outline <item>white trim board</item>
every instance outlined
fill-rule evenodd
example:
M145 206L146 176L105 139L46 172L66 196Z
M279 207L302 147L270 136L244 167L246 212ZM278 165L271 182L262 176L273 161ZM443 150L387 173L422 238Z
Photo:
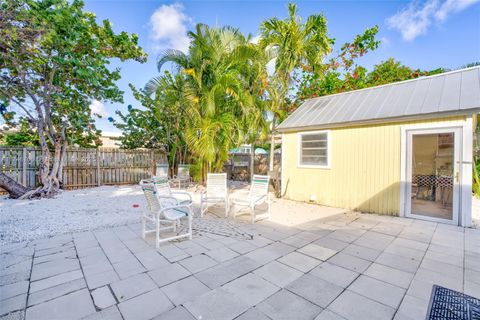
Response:
M330 169L331 167L331 131L329 130L317 130L313 131L309 131L299 132L297 134L297 146L296 150L297 154L297 167L300 168L324 169ZM326 134L327 136L327 165L309 165L301 164L302 139L303 134L304 135L309 135L312 134Z
M472 178L472 160L473 134L473 125L472 116L468 116L464 122L457 123L417 124L401 126L400 175L400 217L405 217L407 204L406 200L407 174L407 133L409 130L461 128L461 153L459 161L460 165L460 180L458 225L467 227L471 226L472 215L471 206ZM445 220L439 220L440 223Z

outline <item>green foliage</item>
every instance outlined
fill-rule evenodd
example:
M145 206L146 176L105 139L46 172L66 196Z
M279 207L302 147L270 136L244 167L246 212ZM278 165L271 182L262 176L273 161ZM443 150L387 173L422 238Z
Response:
M368 76L368 80L369 86L373 86L406 80L417 78L421 76L426 76L445 72L446 70L439 68L434 70L428 71L422 71L418 69L415 70L400 63L392 58L384 61L377 65L375 65L373 70Z
M478 66L480 66L480 61L478 61L474 62L468 63L462 66L461 68L468 68Z
M203 165L202 167L202 162L194 158L191 163L189 172L194 181L196 181L201 182L203 177L202 176L202 171Z
M473 175L472 191L474 195L478 198L480 198L480 159L475 159L474 165L473 168L473 172L472 177Z
M130 105L128 106L128 110L125 114L120 111L116 111L116 114L120 117L121 121L112 121L115 126L122 131L122 136L118 138L122 147L127 149L144 148L158 149L164 147L164 142L162 138L164 135L163 127L159 120L157 119L153 100L147 95L130 85L131 88L135 97L141 104L143 108L135 108Z
M291 72L298 68L306 71L313 72L321 68L323 59L329 53L334 42L334 39L328 37L327 28L327 20L322 14L310 15L304 23L298 13L298 9L296 4L288 3L288 18L281 20L277 18L273 18L263 21L260 27L261 35L259 44L263 48L274 51L276 59L275 71L276 75L285 81L290 81Z
M365 30L362 34L357 35L352 42L348 42L342 45L340 52L337 57L330 61L332 67L336 69L340 67L346 70L350 70L351 68L355 66L355 60L363 56L370 51L377 49L381 41L376 40L376 36L378 32L378 26L374 26Z
M136 148L142 148L161 149L165 150L168 154L169 161L171 166L175 166L179 162L187 162L185 139L185 129L184 106L181 95L184 84L184 77L179 74L173 76L169 72L165 72L162 76L152 79L147 85L145 89L139 90L130 85L135 98L143 105L141 109L129 106L127 115L117 110L117 113L122 120L118 122L114 121L114 125L122 131L122 135L120 139L122 147L131 149Z
M222 170L224 161L228 158L228 151L234 147L256 138L265 126L264 105L262 99L266 81L266 63L263 52L236 29L230 27L212 28L198 23L194 32L189 32L191 43L188 54L175 50L167 50L158 61L159 71L165 63L170 62L178 68L179 73L175 82L169 81L169 74L150 80L145 91L155 95L157 109L163 114L166 110L174 110L173 117L181 122L174 122L175 136L182 142L184 141L190 153L199 159L202 170Z
M445 72L445 69L440 68L428 71L415 70L398 62L392 58L374 66L373 70L369 72L363 67L356 65L353 69L351 68L342 73L335 65L331 64L329 69L323 74L303 73L300 79L300 83L298 93L298 99L302 100L315 97L343 92L381 85L420 77Z
M325 64L320 72L314 72L304 71L295 77L298 84L297 101L302 101L306 99L341 92L364 88L370 85L366 69L356 64L356 60L369 52L378 48L380 42L375 38L378 32L378 25L367 29L363 33L356 36L352 42L345 43L341 46L340 51Z
M4 133L0 133L0 145L11 146L39 146L39 142L38 135L31 127L27 119L21 118L18 123L15 127L11 128Z
M95 14L83 11L84 3L80 0L5 0L0 3L0 105L9 107L7 111L2 107L1 114L5 120L11 123L15 121L14 114L27 118L32 130L36 130L42 151L39 168L40 187L31 194L37 196L53 196L62 185L63 158L68 144L77 143L81 145L89 145L99 134L91 115L90 104L92 100L123 102L123 92L117 87L116 82L120 77L120 69L109 70L108 66L111 58L117 58L121 61L132 59L141 62L146 61L146 55L138 45L138 37L124 32L114 34L110 21L106 20L97 25Z
M0 30L0 64L2 68L0 87L0 100L9 104L10 111L28 118L33 127L40 127L40 140L46 139L52 142L59 138L63 131L70 141L84 144L85 140L92 140L90 136L97 136L99 132L95 128L94 121L91 117L89 107L92 100L123 102L123 95L114 82L120 78L120 69L109 70L108 66L111 58L117 58L121 60L134 59L141 62L145 61L146 56L137 44L138 36L125 33L115 34L109 21L105 19L101 25L97 24L94 14L83 11L83 1L49 0L34 1L26 0L7 0L1 3Z

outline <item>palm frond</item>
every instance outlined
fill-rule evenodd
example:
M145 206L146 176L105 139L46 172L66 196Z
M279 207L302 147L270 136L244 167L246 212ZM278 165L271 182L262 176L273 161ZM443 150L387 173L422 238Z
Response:
M189 60L187 55L183 52L179 50L173 49L167 49L161 54L159 56L157 60L157 68L160 73L164 64L168 62L172 62L180 68L188 68L189 64Z

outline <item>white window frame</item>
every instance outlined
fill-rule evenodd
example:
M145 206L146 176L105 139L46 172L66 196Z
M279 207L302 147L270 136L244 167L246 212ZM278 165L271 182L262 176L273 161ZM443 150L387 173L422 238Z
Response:
M425 124L417 124L401 126L401 160L400 175L401 179L400 184L400 217L406 217L406 195L408 186L407 182L407 174L406 170L407 166L407 130L430 129L439 129L460 127L462 129L460 171L460 197L459 204L458 225L465 227L471 227L472 223L472 161L469 159L473 159L473 121L472 116L467 115L466 119L460 122L456 121L443 123Z
M331 167L331 137L330 130L322 130L318 131L310 131L298 132L297 135L297 167L300 168L309 168L326 169L330 169ZM327 136L327 165L311 165L303 164L301 163L302 147L302 136L305 135L310 135L313 134L326 134Z

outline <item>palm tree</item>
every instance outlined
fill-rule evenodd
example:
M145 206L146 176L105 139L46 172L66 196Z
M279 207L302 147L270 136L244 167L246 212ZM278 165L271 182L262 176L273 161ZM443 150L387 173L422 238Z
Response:
M183 102L185 106L188 125L185 131L186 141L190 151L198 157L202 164L202 172L209 170L217 171L223 168L223 163L228 157L228 152L231 148L240 144L245 138L245 119L250 118L255 105L256 98L249 89L246 75L253 65L257 51L239 31L230 27L212 28L202 24L198 24L194 32L190 32L191 43L188 54L175 50L168 50L159 59L157 65L160 71L166 62L173 63L178 69L179 73L185 77L185 85L182 91Z
M249 45L250 53L249 58L244 60L245 65L241 68L245 82L246 89L252 97L252 102L243 120L244 131L245 135L245 143L251 144L251 155L250 178L253 178L254 170L255 148L255 143L260 140L264 140L268 135L268 96L267 92L268 84L268 75L266 66L269 60L268 52L264 51L257 45L250 43Z
M186 83L185 78L179 74L173 75L166 71L162 76L156 77L150 80L145 87L145 92L147 95L154 96L153 100L155 105L154 116L161 123L166 135L166 149L171 167L173 170L177 163L185 163L187 150L184 131L188 110L185 108L186 104L186 99L184 95Z
M266 50L272 52L275 57L275 75L278 79L275 83L271 85L270 95L281 104L276 105L271 109L272 113L271 138L270 165L270 170L273 170L274 150L274 134L276 122L286 115L288 105L286 99L288 93L288 89L292 81L292 72L297 69L313 72L320 70L324 59L331 51L333 43L333 39L329 38L327 32L327 23L326 19L322 14L312 15L308 17L304 24L298 14L298 7L291 2L288 6L288 18L281 20L277 18L273 18L263 21L260 27L261 33L259 45Z

